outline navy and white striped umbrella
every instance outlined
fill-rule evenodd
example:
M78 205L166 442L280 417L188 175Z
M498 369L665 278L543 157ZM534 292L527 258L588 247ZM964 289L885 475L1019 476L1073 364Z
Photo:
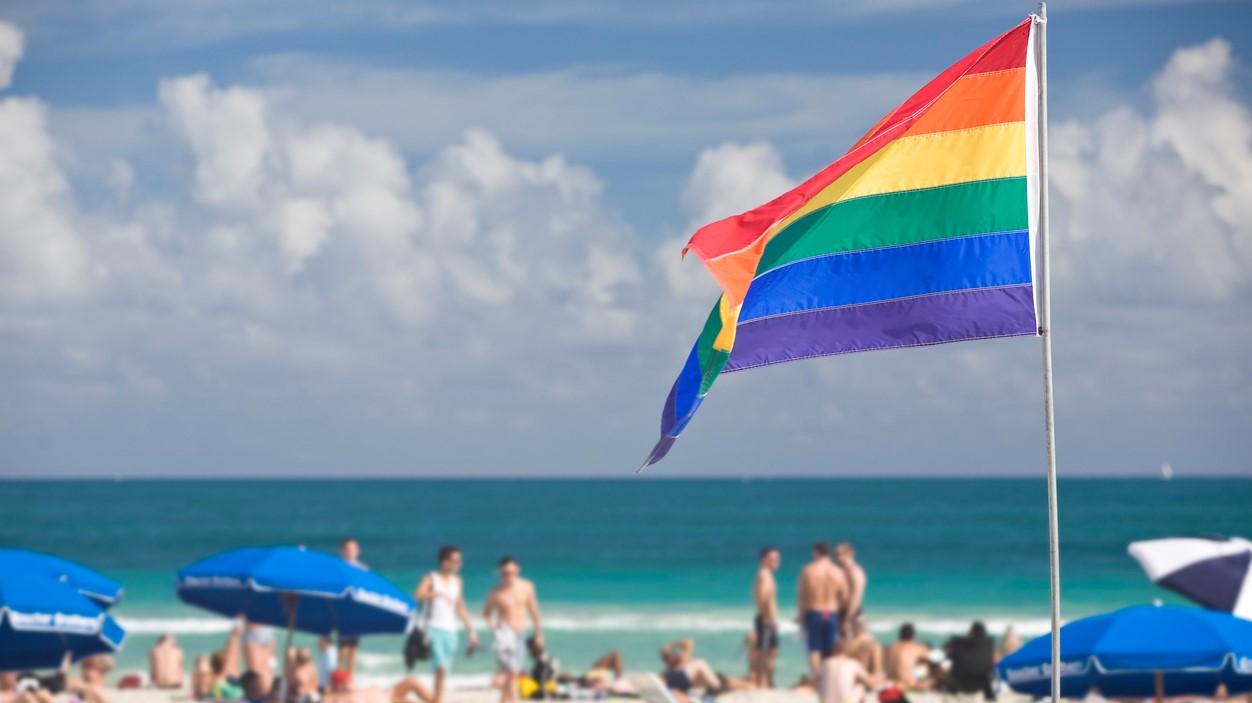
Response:
M1252 577L1248 576L1252 568L1252 541L1237 538L1170 538L1135 542L1130 544L1128 550L1155 583L1174 591L1207 608L1229 612L1240 618L1252 620Z

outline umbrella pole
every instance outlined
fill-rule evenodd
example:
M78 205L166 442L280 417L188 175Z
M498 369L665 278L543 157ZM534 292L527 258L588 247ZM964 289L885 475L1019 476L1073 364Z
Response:
M292 645L298 605L298 596L291 593L284 593L283 598L284 607L288 612L288 622L286 644L281 654L283 658L283 675L279 684L278 703L286 703L291 672L290 670L291 660L289 655Z
M1159 671L1154 673L1155 703L1162 703L1164 698L1164 681L1163 672Z
M1050 301L1050 273L1048 191L1047 89L1046 46L1046 2L1039 2L1036 42L1038 82L1037 110L1038 130L1038 163L1039 201L1038 224L1040 240L1038 264L1038 333L1041 338L1044 376L1044 398L1049 531L1051 635L1051 696L1053 703L1060 701L1060 569L1053 394Z

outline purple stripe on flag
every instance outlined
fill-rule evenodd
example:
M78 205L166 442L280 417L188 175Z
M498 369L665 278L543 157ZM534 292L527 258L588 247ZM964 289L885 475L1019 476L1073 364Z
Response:
M723 373L805 358L864 351L936 344L975 339L1032 334L1037 332L1031 285L1006 287L960 291L781 315L742 323L737 327L734 347Z

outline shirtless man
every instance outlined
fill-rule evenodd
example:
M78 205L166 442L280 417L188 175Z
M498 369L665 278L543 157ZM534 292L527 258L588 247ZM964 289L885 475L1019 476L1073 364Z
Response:
M819 542L814 546L811 562L804 567L800 575L797 601L799 613L797 621L803 629L809 656L810 674L816 677L824 653L833 649L839 632L841 612L846 609L849 589L846 576L830 559L830 548L826 542Z
M499 568L500 582L488 595L484 609L484 618L493 635L493 646L501 672L504 676L500 703L517 703L519 699L518 680L523 667L526 650L525 639L526 622L528 615L534 627L534 640L539 646L543 645L542 629L539 609L535 588L531 582L520 577L520 565L510 555L500 559Z
M694 647L694 640L689 638L674 641L663 646L659 654L666 667L661 678L680 703L687 703L690 699L689 692L694 688L703 688L708 696L712 692L738 690L748 690L756 687L749 681L720 675L703 659L693 657Z
M867 690L881 684L881 678L871 674L855 659L849 655L850 641L842 638L827 655L821 663L817 677L817 690L820 703L861 703L865 697Z
M927 690L934 684L930 678L919 680L916 674L918 667L925 664L930 651L928 645L915 641L915 631L912 624L906 623L900 628L898 641L891 645L886 652L885 669L887 678L907 691Z
M338 639L339 650L337 656L338 667L350 672L354 672L360 638L356 636L348 636L340 635ZM340 556L343 560L356 567L365 570L369 569L360 559L361 548L358 541L352 537L345 537L341 542L339 552Z
M246 671L255 672L259 678L260 691L262 695L269 695L274 679L273 664L276 648L276 643L273 628L255 623L248 623L243 635L243 660Z
M779 643L777 627L778 612L777 599L777 586L774 574L782 563L779 550L773 547L767 547L761 550L759 557L759 567L753 589L753 596L756 607L756 615L754 623L754 656L751 660L749 678L757 687L772 687Z
M178 689L182 687L184 675L184 654L170 634L163 634L149 652L150 666L150 677L153 686L160 689Z
M835 561L837 566L841 568L847 577L850 588L847 616L843 622L843 634L847 635L851 634L851 624L863 614L863 600L867 584L867 576L865 570L855 561L855 550L849 542L842 542L837 545L835 552Z

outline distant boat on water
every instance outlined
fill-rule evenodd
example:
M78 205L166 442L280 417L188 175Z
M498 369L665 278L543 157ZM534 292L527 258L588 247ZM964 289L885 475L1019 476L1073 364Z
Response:
M1172 479L1174 474L1171 463L1166 462L1162 463L1160 471L1161 473L1161 479L1167 481Z

